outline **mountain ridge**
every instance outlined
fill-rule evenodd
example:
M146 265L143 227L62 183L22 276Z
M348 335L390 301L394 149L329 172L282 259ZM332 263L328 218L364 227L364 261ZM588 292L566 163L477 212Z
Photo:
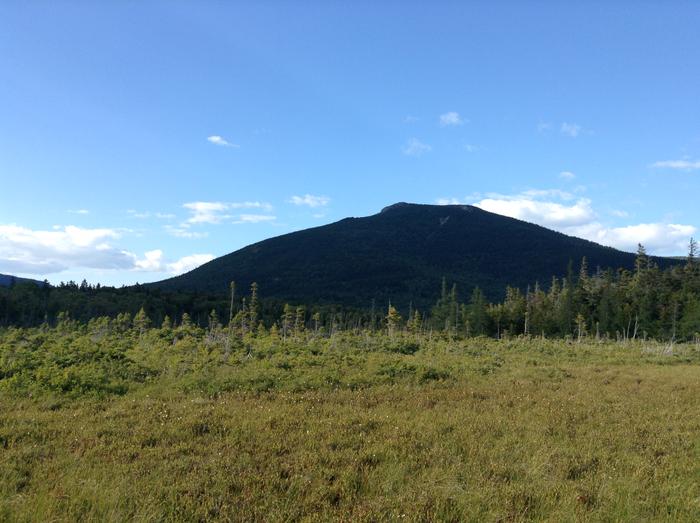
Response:
M14 284L21 283L31 283L42 286L46 284L44 282L28 278L18 277L13 275L3 274L0 273L0 286L8 287Z

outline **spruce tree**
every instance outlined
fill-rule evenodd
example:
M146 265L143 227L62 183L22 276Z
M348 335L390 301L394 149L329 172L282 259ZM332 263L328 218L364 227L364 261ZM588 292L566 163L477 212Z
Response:
M400 327L401 317L396 308L389 304L386 319L387 326L388 332L390 337L393 337Z

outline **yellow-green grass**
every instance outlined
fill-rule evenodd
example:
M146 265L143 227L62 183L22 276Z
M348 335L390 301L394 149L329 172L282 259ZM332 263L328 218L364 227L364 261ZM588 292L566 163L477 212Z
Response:
M206 375L215 383L228 383L226 389L208 393L200 378L183 384L167 372L154 381L131 387L124 395L78 396L47 394L28 397L6 391L0 395L0 521L362 521L700 521L700 375L696 347L676 347L673 354L662 345L571 344L536 340L507 341L423 342L415 354L362 350L362 342L324 344L312 358L305 356L303 342L293 350L269 349L264 359L241 352L227 368L219 364ZM251 389L251 373L274 376L281 370L294 375L288 380L278 377L262 391ZM340 364L340 353L351 359L351 364Z

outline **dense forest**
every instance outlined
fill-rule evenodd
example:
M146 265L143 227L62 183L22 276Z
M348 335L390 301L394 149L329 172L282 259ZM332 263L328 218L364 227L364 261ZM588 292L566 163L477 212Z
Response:
M0 326L24 326L55 325L59 320L69 318L83 324L98 317L145 318L152 324L191 322L204 328L214 321L243 333L272 329L285 334L293 329L307 328L326 333L342 330L387 329L393 332L446 332L456 336L488 336L500 338L515 335L582 338L588 336L613 339L652 338L666 340L689 340L697 338L700 332L700 265L697 259L697 243L692 239L686 263L660 269L640 244L634 270L590 270L585 257L576 269L570 262L567 277L553 279L545 284L536 282L526 289L508 287L502 301L490 303L478 287L472 289L466 300L461 299L458 288L443 279L439 297L432 309L425 311L410 306L403 311L389 304L372 304L363 310L337 306L300 304L292 305L272 299L263 299L256 283L242 294L232 281L230 294L167 291L141 286L114 288L68 282L55 287L23 283L0 289Z

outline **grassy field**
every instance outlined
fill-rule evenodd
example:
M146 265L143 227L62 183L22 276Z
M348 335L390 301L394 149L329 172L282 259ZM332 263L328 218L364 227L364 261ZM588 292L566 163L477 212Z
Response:
M11 330L0 333L0 521L387 521L699 521L700 509L700 350L693 345L671 347L641 342L625 344L536 340L389 339L385 336L351 335L283 342L266 336L229 349L209 343L203 333L172 340L156 329L147 334L96 338L88 332L68 333ZM108 345L114 351L109 359L101 357Z

